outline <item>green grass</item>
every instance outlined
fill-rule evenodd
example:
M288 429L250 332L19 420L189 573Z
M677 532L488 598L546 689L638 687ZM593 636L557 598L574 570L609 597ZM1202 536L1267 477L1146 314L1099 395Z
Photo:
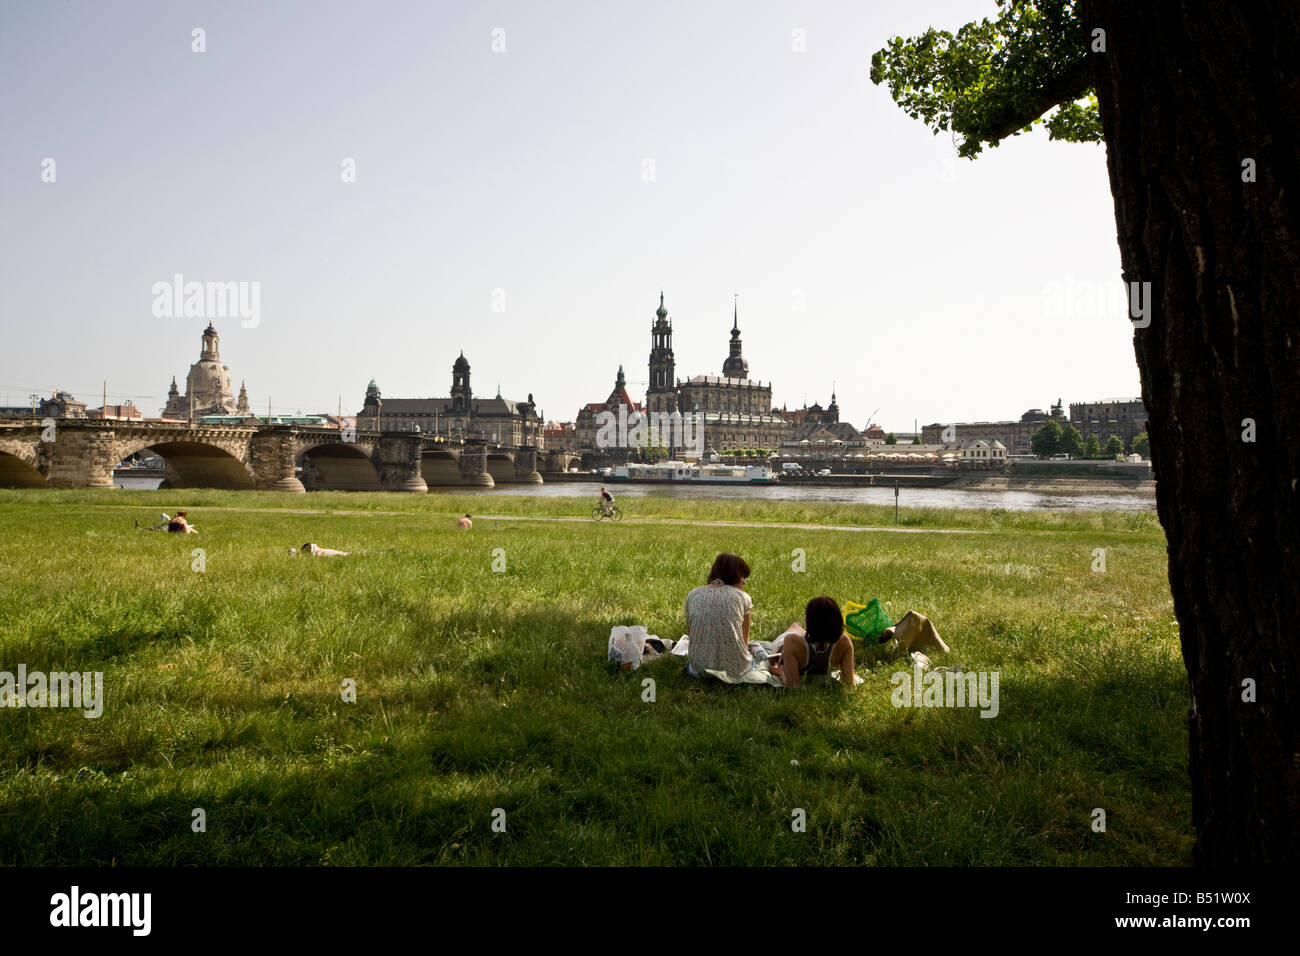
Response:
M0 491L0 669L104 671L106 704L98 721L64 710L0 709L0 864L702 864L1185 865L1192 845L1184 720L1189 703L1168 590L1164 536L1151 514L903 510L903 527L968 529L956 534L782 528L780 522L887 528L893 508L816 504L628 499L623 524L553 520L590 512L588 499L332 493ZM674 639L684 629L682 603L720 549L741 552L753 567L754 637L774 638L813 595L882 600L896 616L914 607L930 616L954 651L934 662L1001 672L999 717L982 720L976 710L893 708L890 677L901 665L859 642L859 690L734 688L688 679L677 659L654 662L634 674L610 672L603 657L610 626L635 622ZM133 522L186 506L200 536L134 532ZM286 548L307 542L373 553L328 561L289 557ZM551 520L477 520L472 533L455 531L453 515L478 511ZM357 703L340 701L343 678L357 681ZM206 810L207 833L191 832L194 807ZM807 832L791 832L792 809L806 810ZM1093 549L1106 548L1106 573L1092 573ZM506 833L491 831L493 808L506 811ZM712 527L702 520L755 522L766 527ZM1106 810L1106 832L1092 832L1092 810ZM795 548L806 551L807 573L791 571ZM205 549L206 571L191 571L194 547ZM642 702L645 677L656 681L656 702ZM504 549L505 573L492 571L495 548Z

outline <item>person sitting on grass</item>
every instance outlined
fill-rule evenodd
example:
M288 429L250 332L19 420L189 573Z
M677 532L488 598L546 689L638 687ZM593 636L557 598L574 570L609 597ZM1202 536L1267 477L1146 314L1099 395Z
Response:
M457 524L457 528L464 530L472 529L472 515L467 512L463 517L458 519Z
M804 625L793 622L782 637L781 656L772 659L771 670L780 677L784 686L788 688L799 686L805 677L828 676L832 668L838 667L845 686L851 690L855 686L854 649L851 638L844 631L843 617L838 603L831 597L821 596L811 600L806 607Z
M339 550L322 548L310 542L304 544L301 549L303 554L315 557L323 557L348 556L349 552Z
M199 531L188 524L187 513L185 510L181 510L168 522L167 531L174 533L195 534Z
M754 658L748 646L753 600L743 589L750 572L748 564L738 555L723 552L717 556L703 586L695 588L686 596L685 607L689 639L687 672L692 676L699 676L706 670L720 670L737 680L754 667Z

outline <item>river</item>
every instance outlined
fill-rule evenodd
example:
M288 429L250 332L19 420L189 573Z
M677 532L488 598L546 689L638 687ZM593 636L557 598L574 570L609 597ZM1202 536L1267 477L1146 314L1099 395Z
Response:
M898 502L903 507L1027 510L1110 510L1132 511L1155 510L1155 501L1152 495L1123 492L1072 494L1022 490L975 490L940 487L936 488L902 488ZM672 485L620 483L608 486L616 497L636 498L640 497L783 500L888 505L894 504L894 493L891 487L743 486ZM494 489L430 488L430 494L471 495L489 497L499 494L545 497L597 498L600 485L592 482L558 482L544 485L501 485ZM122 475L115 477L117 487L154 490L161 479L154 477Z

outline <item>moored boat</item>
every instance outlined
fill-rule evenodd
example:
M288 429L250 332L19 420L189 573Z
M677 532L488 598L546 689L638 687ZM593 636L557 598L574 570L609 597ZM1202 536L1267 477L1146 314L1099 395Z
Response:
M616 467L609 480L643 483L687 483L748 485L755 484L776 484L777 480L772 471L766 464L733 466L681 461L668 461L655 463L630 463Z

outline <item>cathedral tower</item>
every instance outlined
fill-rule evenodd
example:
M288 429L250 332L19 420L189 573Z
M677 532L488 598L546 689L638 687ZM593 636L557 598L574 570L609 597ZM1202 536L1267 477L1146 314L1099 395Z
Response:
M467 414L471 411L472 392L470 385L470 366L462 351L453 366L453 381L451 390L452 406L452 411Z
M663 292L661 291L660 305L655 314L656 318L652 326L652 348L649 359L649 383L646 398L647 411L670 413L677 409L675 378L675 362L672 344L672 328L664 302Z

